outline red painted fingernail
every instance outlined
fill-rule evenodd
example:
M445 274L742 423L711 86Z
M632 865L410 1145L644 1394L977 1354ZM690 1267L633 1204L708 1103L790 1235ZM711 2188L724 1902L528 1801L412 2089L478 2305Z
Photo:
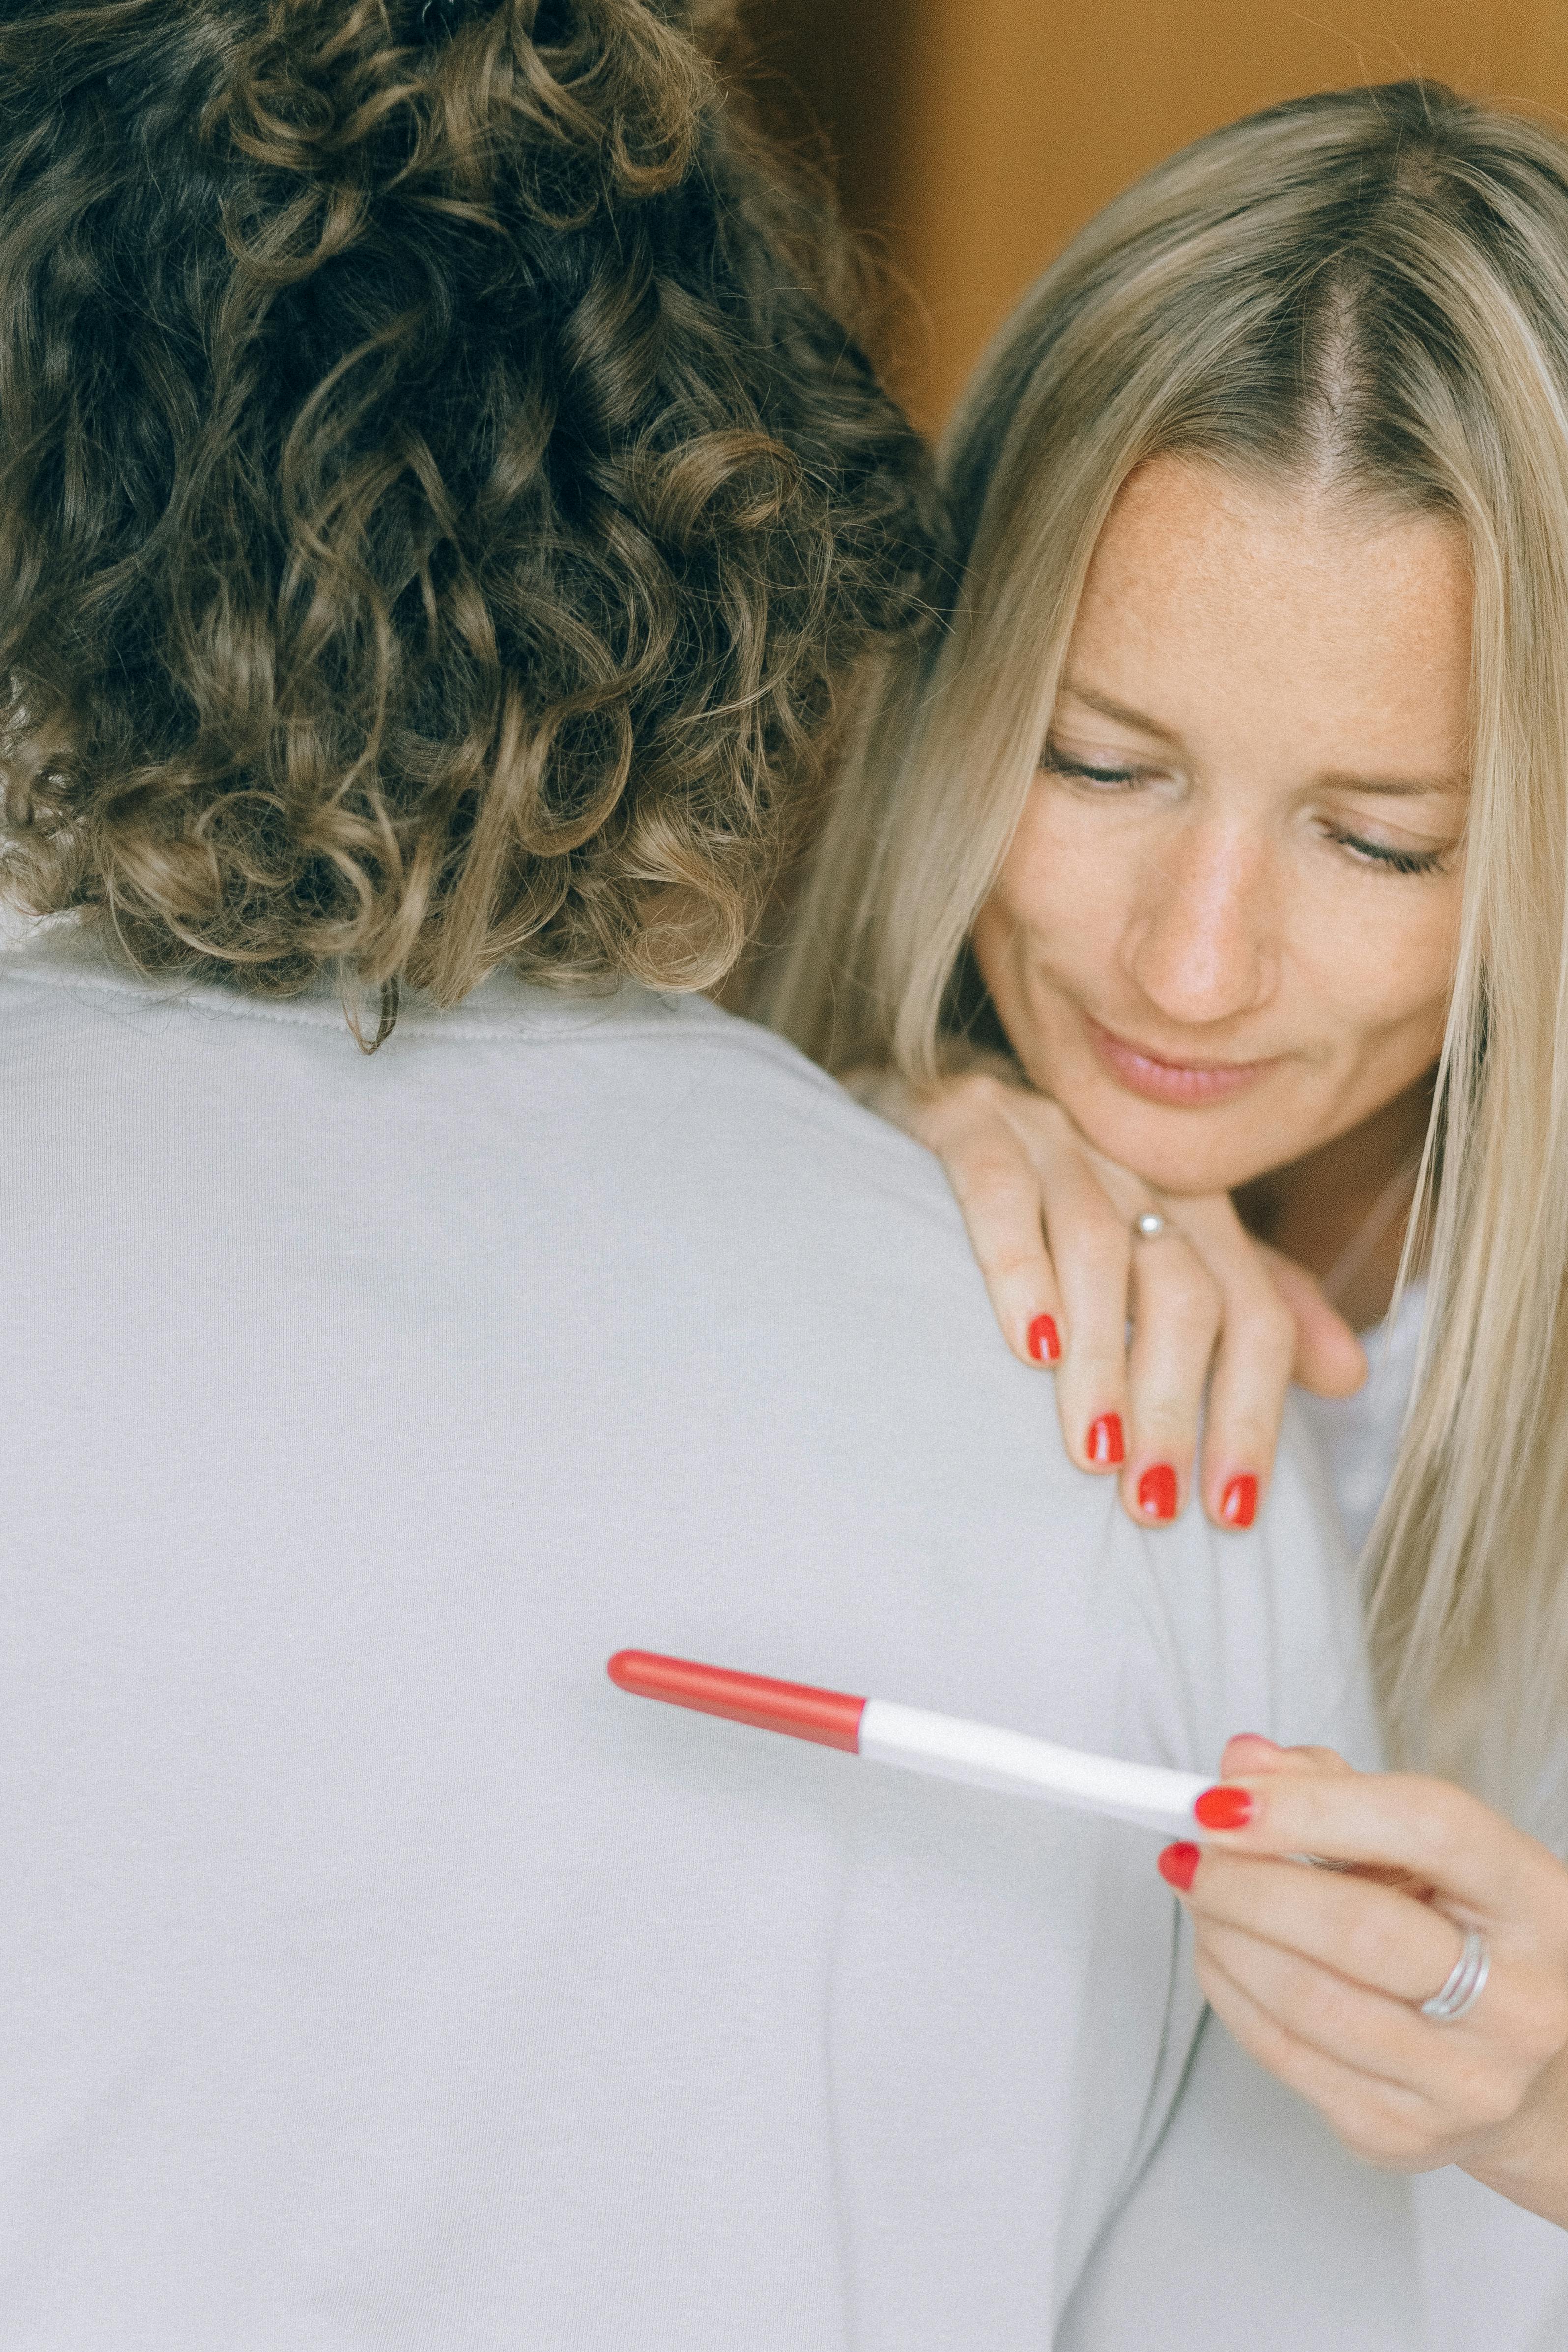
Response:
M1193 1804L1194 1816L1203 1827L1215 1831L1235 1831L1246 1825L1254 1811L1254 1800L1246 1790L1229 1786L1214 1786L1201 1793Z
M1146 1516L1158 1520L1170 1520L1175 1517L1177 1505L1177 1475L1171 1465L1161 1464L1148 1468L1140 1478L1137 1490L1139 1508Z
M1110 1466L1121 1464L1124 1457L1124 1441L1121 1423L1119 1414L1112 1412L1098 1416L1089 1430L1086 1448L1089 1462L1098 1466Z
M1189 1890L1201 1857L1201 1850L1196 1844L1183 1842L1171 1844L1162 1850L1157 1858L1157 1866L1163 1878L1172 1886L1184 1893Z
M1029 1323L1026 1336L1028 1350L1035 1360L1053 1364L1059 1360L1061 1350L1058 1332L1055 1320L1049 1314L1041 1313Z
M1257 1477L1250 1474L1243 1474L1232 1478L1226 1486L1221 1498L1220 1515L1223 1524L1241 1529L1251 1526L1256 1514L1258 1489Z

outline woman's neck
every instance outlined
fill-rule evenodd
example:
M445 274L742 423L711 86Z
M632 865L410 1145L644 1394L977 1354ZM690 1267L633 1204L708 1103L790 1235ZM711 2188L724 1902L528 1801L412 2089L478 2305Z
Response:
M1329 1286L1332 1304L1359 1329L1376 1322L1387 1312L1403 1251L1417 1164L1430 1116L1434 1074L1430 1074L1353 1130L1293 1163L1238 1189L1234 1198L1244 1222L1257 1236L1309 1268Z

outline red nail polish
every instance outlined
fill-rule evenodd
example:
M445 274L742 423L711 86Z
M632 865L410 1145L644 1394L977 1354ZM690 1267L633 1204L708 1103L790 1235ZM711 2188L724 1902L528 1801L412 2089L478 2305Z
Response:
M1220 1515L1223 1524L1242 1529L1250 1527L1256 1515L1258 1496L1258 1480L1252 1474L1243 1474L1232 1478L1226 1486L1221 1498Z
M1204 1828L1215 1831L1235 1831L1246 1826L1254 1810L1254 1800L1246 1790L1229 1786L1215 1786L1202 1792L1193 1804L1194 1816Z
M1201 1849L1193 1843L1184 1842L1171 1844L1162 1850L1157 1858L1157 1866L1163 1878L1172 1886L1184 1893L1189 1890L1201 1857Z
M1159 1520L1170 1520L1175 1517L1177 1506L1177 1480L1174 1469L1170 1465L1162 1464L1152 1466L1141 1475L1137 1490L1139 1508L1147 1517Z
M1028 1350L1035 1360L1054 1365L1059 1360L1061 1350L1058 1328L1050 1314L1043 1313L1035 1318L1028 1326L1026 1337Z
M1111 1466L1121 1464L1124 1457L1124 1441L1121 1423L1119 1414L1112 1412L1099 1416L1091 1425L1087 1439L1087 1451L1089 1462L1097 1466Z

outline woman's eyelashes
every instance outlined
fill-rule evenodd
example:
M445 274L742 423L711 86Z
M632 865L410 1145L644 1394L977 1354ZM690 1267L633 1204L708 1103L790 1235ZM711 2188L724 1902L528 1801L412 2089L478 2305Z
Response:
M1048 740L1039 761L1042 770L1051 773L1082 781L1093 786L1116 788L1134 786L1148 781L1154 771L1133 765L1103 765L1070 757Z
M1452 845L1425 850L1405 849L1361 836L1326 819L1319 823L1320 836L1363 866L1406 877L1434 875L1446 870ZM1100 793L1127 792L1159 782L1169 772L1153 765L1104 762L1072 756L1048 740L1041 754L1040 770Z
M1406 876L1432 875L1443 870L1449 852L1442 848L1425 851L1404 850L1362 838L1331 824L1324 827L1324 836L1352 855L1357 861L1388 872Z

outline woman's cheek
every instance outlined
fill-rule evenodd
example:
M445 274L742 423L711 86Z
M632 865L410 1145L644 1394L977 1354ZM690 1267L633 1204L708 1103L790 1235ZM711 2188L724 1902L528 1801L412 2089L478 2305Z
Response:
M1300 884L1290 898L1294 909L1284 968L1300 975L1327 1032L1337 1029L1347 1042L1356 1038L1374 1051L1381 1044L1412 1066L1410 1076L1424 1068L1440 1049L1451 991L1460 916L1460 890L1457 877L1407 877L1352 871L1336 889Z
M1079 803L1042 779L1032 793L987 908L976 931L976 946L993 956L1010 953L1021 970L1037 965L1068 979L1100 1004L1130 915L1130 901L1147 859L1141 828L1131 812Z

